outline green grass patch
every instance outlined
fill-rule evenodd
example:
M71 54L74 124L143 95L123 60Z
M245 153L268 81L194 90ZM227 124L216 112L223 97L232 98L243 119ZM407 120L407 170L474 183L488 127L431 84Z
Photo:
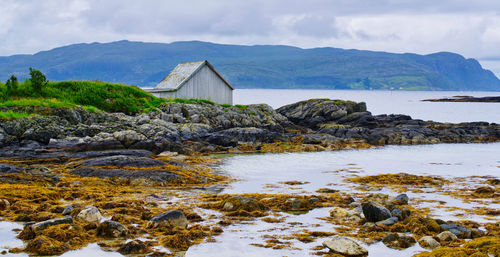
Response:
M25 112L19 112L9 111L1 112L0 110L0 119L5 120L11 120L15 119L24 118L29 116L31 115Z
M102 110L108 112L123 112L129 114L141 112L153 109L166 101L157 97L137 87L133 86L95 81L72 81L50 82L42 88L41 92L34 92L29 81L25 81L19 85L17 92L13 95L7 95L3 86L0 90L0 97L4 100L0 106L39 106L55 108L71 108L77 106L84 106L87 110L92 111Z
M178 103L191 104L195 104L204 103L214 105L215 103L209 100L203 99L196 99L192 98L190 99L176 98L174 99L169 99L168 102L173 103Z
M242 110L244 110L248 108L250 106L248 105L243 105L238 104L234 105L234 106Z

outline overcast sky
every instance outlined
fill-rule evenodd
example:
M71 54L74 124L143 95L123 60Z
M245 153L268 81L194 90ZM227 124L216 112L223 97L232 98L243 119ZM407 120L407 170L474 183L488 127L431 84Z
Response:
M457 52L467 57L480 58L500 56L500 1L492 0L350 0L181 0L174 1L158 0L0 0L0 56L24 53L32 53L74 43L89 42L107 42L126 39L135 41L168 42L184 40L199 40L220 43L243 44L283 44L309 48L323 46L399 52L412 52L424 54L440 51Z

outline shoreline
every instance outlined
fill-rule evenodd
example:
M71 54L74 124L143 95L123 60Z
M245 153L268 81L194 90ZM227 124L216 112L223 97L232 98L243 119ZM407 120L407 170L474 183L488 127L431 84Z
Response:
M285 106L275 110L265 105L257 105L225 107L211 104L169 104L147 114L127 115L120 113L91 112L83 109L28 108L35 116L0 122L3 147L0 154L0 216L10 221L24 222L25 226L18 236L26 243L26 248L11 248L10 253L25 252L47 255L59 254L97 242L102 249L127 254L152 254L156 256L179 256L192 245L212 242L230 226L256 221L287 226L283 219L285 213L301 214L320 208L331 208L330 216L324 218L326 223L345 226L344 230L325 232L311 230L292 233L285 238L271 236L263 243L254 243L253 246L275 249L293 249L293 239L304 243L344 236L366 243L382 242L391 249L403 249L420 243L416 241L426 236L436 237L443 232L458 231L452 240L437 240L439 244L460 251L484 252L483 246L467 245L466 238L479 243L486 241L497 245L499 229L493 225L441 220L428 217L428 210L419 210L415 205L422 199L393 199L387 195L367 191L356 193L322 189L313 194L229 194L219 193L222 186L236 179L215 169L220 159L206 156L215 153L237 154L248 153L311 152L350 149L361 149L391 145L500 142L500 125L481 122L454 124L415 120L405 115L370 115L363 103L324 99L314 99ZM442 185L460 185L437 176L425 176L406 174L381 174L354 179L348 183L390 188L394 192L406 188L409 192L429 187L439 192ZM463 188L448 193L456 197L467 197L470 193L485 199L496 198L498 184L492 184L482 189ZM322 255L335 248L330 241L323 246L317 244L311 252ZM300 187L306 181L288 181L284 180L277 186ZM384 218L370 218L372 210L381 211ZM494 209L480 212L486 217L497 215ZM373 202L372 207L362 207Z

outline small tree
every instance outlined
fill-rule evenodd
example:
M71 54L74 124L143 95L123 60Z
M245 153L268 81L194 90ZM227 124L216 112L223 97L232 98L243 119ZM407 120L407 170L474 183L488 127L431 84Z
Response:
M34 69L30 67L29 69L31 78L30 79L32 86L35 92L40 93L43 86L44 86L48 83L46 77L41 71Z
M11 75L11 77L6 81L7 93L9 95L13 95L17 92L18 86L18 80L16 76L15 75Z

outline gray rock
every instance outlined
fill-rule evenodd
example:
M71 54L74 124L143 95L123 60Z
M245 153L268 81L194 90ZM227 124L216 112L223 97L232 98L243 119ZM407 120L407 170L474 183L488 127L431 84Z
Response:
M51 226L53 226L63 224L73 224L73 218L70 216L63 216L65 217L51 219L44 221L32 224L30 227L35 234L37 234L41 231Z
M400 205L407 205L409 201L409 197L405 194L401 194L392 199L390 201L391 204Z
M74 209L74 207L72 206L69 206L65 207L62 213L63 215L67 215L71 214L71 213Z
M188 225L188 221L184 213L179 210L175 210L167 212L158 215L154 217L148 222L147 226L148 228L165 227L181 227L186 228Z
M441 224L440 226L445 230L447 230L452 233L456 235L459 238L470 239L472 234L472 231L469 229L456 224Z
M163 166L166 164L159 160L146 157L142 157L122 155L114 155L116 156L101 157L85 160L80 162L82 166L92 167L99 166L105 166L128 167L138 167L142 168L147 167L154 167Z
M419 245L424 248L428 249L432 249L430 250L437 248L441 246L441 244L431 236L424 236L418 240Z
M122 143L127 148L137 142L144 141L147 139L144 135L140 134L133 130L123 130L125 131L121 131L115 132L113 133L113 137Z
M77 214L76 219L81 221L90 222L100 222L100 221L103 217L100 212L98 208L94 206L87 206Z
M125 226L120 223L115 221L108 220L99 224L97 228L97 235L102 237L111 238L126 237L128 234L128 230Z
M119 248L118 252L125 255L136 254L144 254L150 251L149 247L142 241L138 239L134 239L126 243Z
M265 207L254 198L247 197L241 196L232 196L226 199L225 199L222 205L222 209L225 211L230 211L243 210L251 212L257 210L263 210L264 208Z
M360 245L355 241L349 238L345 237L338 237L331 240L323 241L323 245L328 248L335 253L341 254L347 256L364 256L368 254L368 250Z
M383 206L374 202L369 201L371 202L362 203L362 207L363 213L367 221L372 222L376 222L380 221L385 220L391 217L391 214L389 210Z
M390 217L390 218L377 222L374 224L379 225L391 226L394 225L397 221L398 223L398 217Z

